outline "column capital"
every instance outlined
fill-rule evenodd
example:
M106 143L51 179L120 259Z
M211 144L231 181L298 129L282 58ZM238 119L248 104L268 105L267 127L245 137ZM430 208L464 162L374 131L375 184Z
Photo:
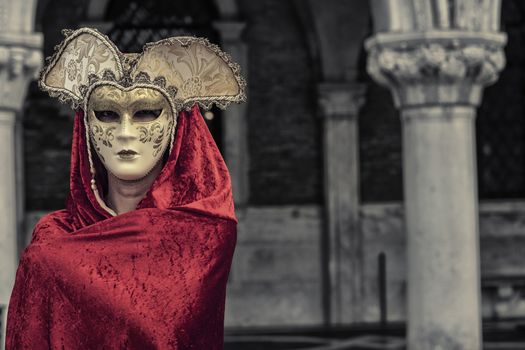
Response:
M478 106L481 101L483 87L495 82L505 65L505 57L503 48L506 43L506 35L502 33L483 32L471 32L455 30L439 31L396 33L378 33L364 44L369 53L367 71L377 82L391 90L397 107L403 108L430 105L458 104Z
M39 33L26 34L14 33L2 33L0 36L0 109L8 109L19 110L22 106L29 81L37 78L40 69L42 65L42 54L41 50L42 40L42 35Z
M359 110L365 102L365 96L366 86L362 84L342 82L344 83L323 82L323 83L318 84L318 103L321 110L321 116L325 118L332 118L353 119L357 117Z

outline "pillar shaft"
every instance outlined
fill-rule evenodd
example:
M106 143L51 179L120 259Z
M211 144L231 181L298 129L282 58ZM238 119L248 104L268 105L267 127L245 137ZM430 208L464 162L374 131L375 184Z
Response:
M344 83L324 83L319 85L319 103L323 120L323 138L324 182L325 204L327 224L327 256L325 260L328 265L327 306L328 310L327 321L332 324L339 324L359 321L362 290L362 241L358 223L359 214L359 176L358 157L359 153L358 130L358 112L364 101L364 86L356 84Z
M434 106L402 110L403 136L404 185L408 252L408 306L409 328L408 339L409 349L481 349L478 224L474 120L476 111L470 106Z
M0 304L5 305L8 303L14 281L14 273L18 263L17 250L17 236L16 189L15 184L16 180L15 167L15 135L14 131L15 121L15 115L14 111L0 109L0 165L0 195L0 255L1 259L0 280Z
M16 111L9 109L2 109L0 106L0 308L2 309L0 347L0 349L4 349L8 305L12 289L14 284L15 274L18 264L18 231L19 227L18 222L20 214L18 211L16 186L17 182L15 135Z

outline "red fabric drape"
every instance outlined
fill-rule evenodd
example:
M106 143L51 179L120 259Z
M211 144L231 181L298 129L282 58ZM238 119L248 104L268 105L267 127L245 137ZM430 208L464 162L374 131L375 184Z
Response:
M90 188L90 174L82 112L75 115L70 176L70 194L66 209L54 212L41 219L35 228L31 243L22 253L8 310L6 348L10 349L222 349L225 290L236 240L236 225L229 174L222 158L196 105L191 112L180 112L173 148L161 172L145 197L134 211L113 217L100 207ZM95 159L98 184L105 184L105 171Z

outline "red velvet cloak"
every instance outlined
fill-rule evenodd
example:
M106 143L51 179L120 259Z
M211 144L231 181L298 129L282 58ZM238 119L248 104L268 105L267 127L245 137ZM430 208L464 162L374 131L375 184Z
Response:
M191 112L179 112L177 129L172 150L161 172L136 210L114 217L101 208L90 188L90 175L82 113L75 115L70 176L70 192L67 208L44 216L35 227L32 240L21 256L8 311L6 349L222 349L226 284L236 241L236 224L228 170L196 105ZM98 183L103 183L103 172L98 162Z

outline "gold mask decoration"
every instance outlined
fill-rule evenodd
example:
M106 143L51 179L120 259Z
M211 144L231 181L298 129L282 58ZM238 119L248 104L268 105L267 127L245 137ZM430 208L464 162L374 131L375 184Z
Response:
M162 156L168 145L172 145L178 112L184 109L188 110L196 103L206 110L214 104L223 109L233 102L240 103L245 101L245 83L240 74L240 68L228 55L206 39L193 37L173 37L146 44L140 54L121 53L115 45L104 35L91 28L81 28L74 31L62 31L66 36L42 71L39 81L40 88L63 102L69 102L73 109L81 108L84 112L87 146L92 176L92 188L100 204L111 212L100 198L96 184L91 149L91 142L107 169L121 179L136 179L150 171ZM133 146L137 149L126 149Z

